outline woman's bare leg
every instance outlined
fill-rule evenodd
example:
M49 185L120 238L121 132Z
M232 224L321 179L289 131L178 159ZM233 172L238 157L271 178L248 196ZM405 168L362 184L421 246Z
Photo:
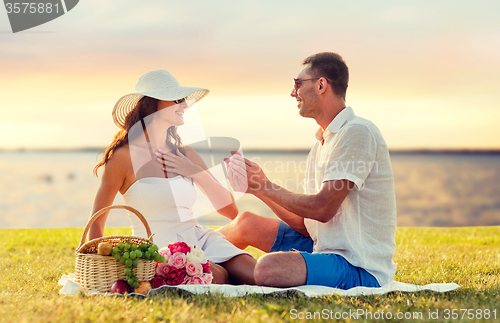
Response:
M217 284L229 284L231 283L230 278L228 272L225 268L218 264L216 264L210 261L210 269L212 273L213 277L212 283Z
M219 264L226 269L229 275L230 283L234 285L239 285L244 284L251 285L255 285L254 270L257 261L251 256L246 254L240 254L227 261Z

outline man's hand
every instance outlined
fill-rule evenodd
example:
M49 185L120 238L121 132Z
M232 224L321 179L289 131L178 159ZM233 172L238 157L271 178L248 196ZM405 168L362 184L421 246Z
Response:
M231 158L225 160L227 167L230 183L235 191L253 194L257 194L260 190L264 189L269 181L259 165L245 158L243 158L239 152L235 152Z
M244 158L239 153L234 152L231 158L225 160L227 167L231 185L235 191L249 193L254 195L263 201L284 221L291 224L290 226L305 230L303 219L308 218L324 223L328 222L334 217L345 198L354 187L354 183L346 179L338 180L334 180L323 182L319 192L315 194L301 194L288 191L280 186L270 182L259 165Z

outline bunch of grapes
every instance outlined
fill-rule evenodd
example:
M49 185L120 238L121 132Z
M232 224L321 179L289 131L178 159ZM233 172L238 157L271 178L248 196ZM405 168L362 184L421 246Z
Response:
M139 286L139 281L133 269L138 266L138 260L140 258L157 262L164 262L165 258L158 253L158 248L156 245L152 245L144 243L140 244L139 246L129 241L119 242L117 246L112 249L112 256L122 264L126 266L124 272L126 276L126 281L131 287L136 288Z

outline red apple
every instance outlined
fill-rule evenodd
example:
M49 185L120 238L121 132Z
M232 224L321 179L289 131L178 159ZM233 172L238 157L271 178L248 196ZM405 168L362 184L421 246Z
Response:
M161 286L166 285L166 284L165 280L161 277L159 276L155 276L150 282L151 285L153 289L157 288Z
M140 282L138 287L134 289L134 293L136 293L146 295L151 289L151 285L149 281L142 281Z
M111 293L115 293L122 294L130 293L131 288L129 284L124 280L118 280L112 285L111 289Z

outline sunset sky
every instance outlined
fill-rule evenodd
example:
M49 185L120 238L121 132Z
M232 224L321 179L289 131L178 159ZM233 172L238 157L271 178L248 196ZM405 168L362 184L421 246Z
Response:
M342 55L351 70L347 101L357 114L374 122L382 132L390 149L438 148L500 148L500 1L428 1L302 1L248 1L82 0L75 8L60 18L26 31L12 34L6 11L0 8L0 148L78 148L107 146L117 129L111 118L111 109L120 97L133 91L138 77L151 70L167 69L184 85L209 88L212 92L196 105L207 136L228 136L240 140L243 148L308 148L312 146L317 125L313 120L300 117L294 99L290 97L293 79L299 71L301 61L309 55L324 51L334 51Z

